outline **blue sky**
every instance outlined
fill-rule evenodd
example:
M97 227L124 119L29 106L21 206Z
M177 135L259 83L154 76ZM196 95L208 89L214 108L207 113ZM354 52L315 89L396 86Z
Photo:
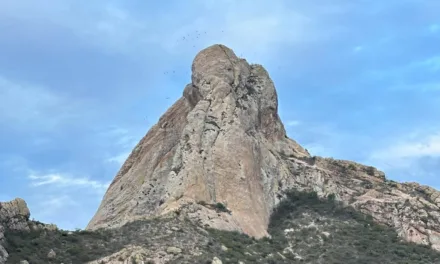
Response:
M375 166L385 171L389 178L399 181L417 181L440 189L440 0L397 0L377 1L355 0L313 1L287 0L270 1L250 0L227 0L149 1L8 0L0 1L0 201L22 196L28 202L33 217L41 221L55 223L65 229L84 228L96 210L107 186L132 148L173 102L181 96L184 87L190 80L191 61L199 50L215 43L225 44L250 62L263 64L273 79L278 90L281 117L290 136L316 155L353 160Z

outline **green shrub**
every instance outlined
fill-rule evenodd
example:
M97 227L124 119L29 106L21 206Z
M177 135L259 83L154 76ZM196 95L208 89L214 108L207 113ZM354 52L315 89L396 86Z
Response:
M293 246L293 251L299 253L303 259L302 263L322 263L335 264L339 263L356 264L379 263L396 264L407 263L415 264L440 263L440 253L433 250L428 247L402 241L394 230L388 227L376 224L371 216L363 214L349 207L345 207L331 195L326 199L320 199L316 193L309 193L290 191L286 193L286 199L280 202L279 206L275 209L270 219L269 232L272 238L254 239L240 233L223 231L210 229L211 236L220 244L224 245L230 249L225 252L218 250L213 253L229 263L236 263L240 261L247 263L298 263L293 254L283 254L286 259L279 257L276 252L282 252L289 244ZM292 237L287 237L283 231L290 228L296 230ZM320 223L322 227L306 226L312 222ZM323 235L321 228L325 227L330 235ZM251 255L245 253L255 252Z
M219 202L215 204L215 207L218 211L223 212L230 212L225 205Z

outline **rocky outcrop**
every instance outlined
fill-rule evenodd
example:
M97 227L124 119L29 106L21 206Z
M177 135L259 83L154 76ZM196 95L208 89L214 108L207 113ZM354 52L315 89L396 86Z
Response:
M10 229L17 230L21 230L28 229L27 221L28 221L30 216L30 212L25 201L23 199L17 198L9 202L0 202L0 222L6 227Z
M337 200L343 201L346 205L351 206L366 214L371 215L376 222L386 225L395 229L401 237L408 241L430 246L436 250L440 250L440 208L437 199L440 193L432 188L414 183L398 183L386 179L383 173L370 166L366 166L351 162L317 157L303 161L291 160L290 167L293 176L284 180L282 184L288 188L309 191L315 191L321 196L334 195Z
M161 215L174 211L184 212L193 221L203 226L240 231L256 237L266 236L270 213L283 197L284 191L291 188L316 191L320 196L331 196L372 216L376 221L394 227L405 240L428 245L440 250L439 191L412 183L402 184L386 180L384 174L374 168L351 162L311 156L307 151L294 141L288 138L277 112L278 105L275 87L265 69L260 65L250 65L243 59L238 58L230 49L222 45L214 45L201 51L194 60L192 67L192 82L185 87L183 95L160 119L137 145L112 182L96 214L88 225L88 229L115 227L136 219Z
M0 202L0 264L5 263L8 257L8 253L2 245L4 244L5 240L5 233L6 229L17 230L29 230L28 220L30 216L30 212L25 201L19 198L9 202Z
M0 264L6 263L9 254L3 246L5 242L6 238L6 231L19 231L28 232L32 230L58 230L57 226L53 224L44 224L39 222L35 222L30 220L30 211L25 201L21 198L17 198L9 202L0 202Z

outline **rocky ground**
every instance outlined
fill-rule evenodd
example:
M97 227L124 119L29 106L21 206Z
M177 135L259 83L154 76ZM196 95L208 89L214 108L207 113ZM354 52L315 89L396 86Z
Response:
M275 210L271 217L269 228L270 238L256 239L238 232L212 229L191 220L184 209L159 218L139 220L129 223L119 228L69 232L51 228L46 228L41 224L26 220L26 224L40 228L20 229L6 228L3 244L10 255L6 263L56 263L72 264L87 263L93 264L106 263L145 263L217 263L320 263L324 264L349 263L397 263L401 264L440 263L440 253L426 246L404 242L392 228L376 224L370 216L360 213L349 207L345 207L332 196L322 200L314 193L292 191L286 193L285 198ZM220 205L194 204L192 211L211 205L220 213L229 213Z

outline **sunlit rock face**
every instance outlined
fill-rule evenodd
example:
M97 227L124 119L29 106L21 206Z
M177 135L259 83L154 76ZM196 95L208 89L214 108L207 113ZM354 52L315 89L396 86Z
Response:
M181 211L188 214L189 218L202 225L227 230L237 230L256 237L266 236L270 213L283 197L283 191L292 188L315 191L321 196L334 195L337 199L370 215L378 222L394 227L404 239L440 249L440 194L436 190L413 183L401 184L386 180L384 174L374 168L352 162L310 156L308 152L293 140L288 138L278 114L278 101L275 87L266 70L260 65L250 65L243 59L237 57L232 50L222 45L213 45L199 52L192 63L192 82L184 88L183 95L160 119L137 145L112 182L96 214L88 225L88 229L115 227L136 219L163 215L173 211ZM214 206L198 206L202 204L212 205L223 204L231 212L216 212Z

